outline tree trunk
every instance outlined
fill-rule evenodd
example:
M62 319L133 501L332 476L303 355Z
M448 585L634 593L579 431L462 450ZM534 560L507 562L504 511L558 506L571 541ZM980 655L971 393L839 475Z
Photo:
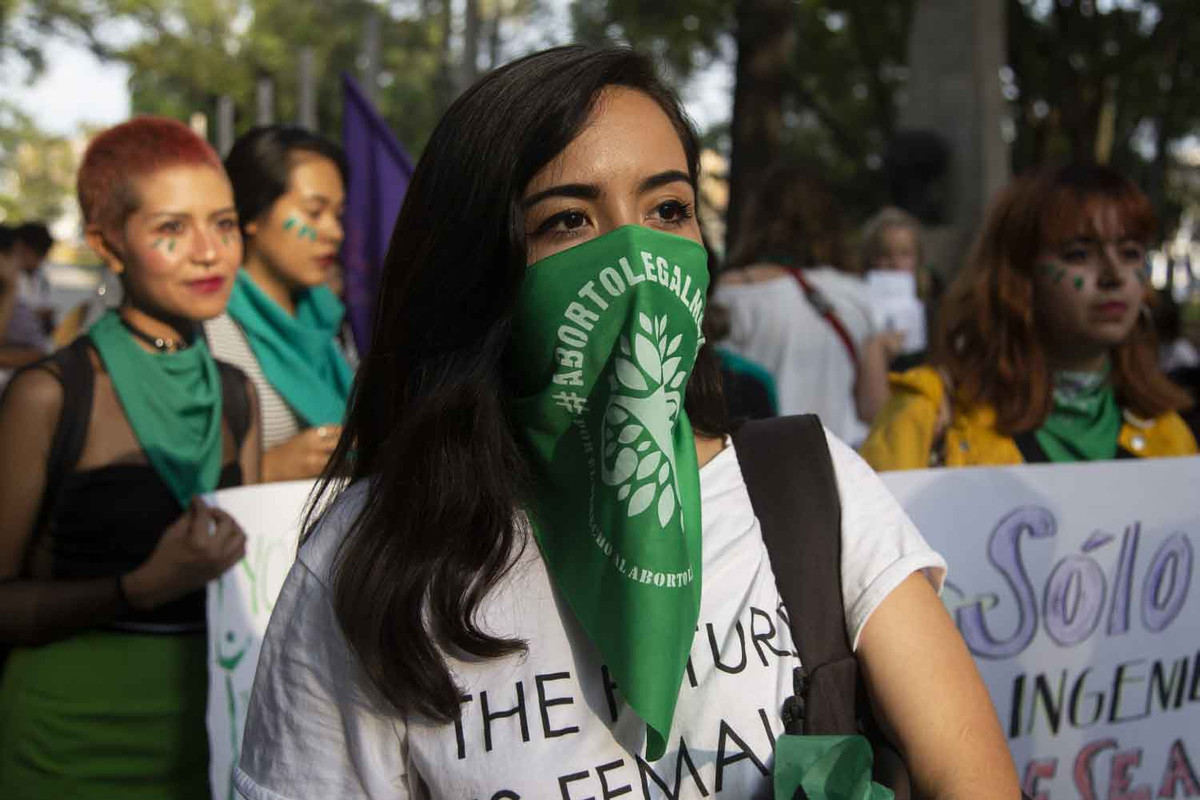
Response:
M790 0L740 0L736 5L736 25L737 55L732 126L730 198L727 213L726 249L731 252L736 243L742 210L762 175L778 156L783 128L783 107L796 38Z
M478 59L482 29L478 0L465 0L463 47L463 53L460 74L460 91L464 90L474 83L478 75Z

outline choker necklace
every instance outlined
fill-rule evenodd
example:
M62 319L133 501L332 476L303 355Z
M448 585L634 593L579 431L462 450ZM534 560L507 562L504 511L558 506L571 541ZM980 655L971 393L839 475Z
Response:
M152 336L138 329L122 316L120 316L120 321L127 330L137 338L150 345L157 351L167 353L174 353L187 349L191 343L182 339L178 340Z

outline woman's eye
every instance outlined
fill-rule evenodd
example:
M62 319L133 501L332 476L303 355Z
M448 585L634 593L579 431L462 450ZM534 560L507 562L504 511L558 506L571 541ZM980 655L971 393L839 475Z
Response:
M182 234L184 230L184 226L182 222L177 220L173 220L164 223L158 227L158 232L170 235L177 235Z
M1085 249L1079 248L1065 251L1061 255L1062 260L1068 263L1077 265L1086 263L1090 257L1090 253Z
M219 221L218 224L219 229L224 232L231 232L237 228L237 224L236 220L227 218Z
M1138 247L1129 247L1121 249L1121 255L1124 260L1140 262L1144 260L1144 252L1142 248Z
M664 222L680 223L692 217L690 204L680 201L672 200L661 203L657 206L656 211L658 215Z
M571 233L584 227L589 222L587 217L582 211L565 211L553 215L541 223L536 230L534 234L551 233L557 233L562 234Z

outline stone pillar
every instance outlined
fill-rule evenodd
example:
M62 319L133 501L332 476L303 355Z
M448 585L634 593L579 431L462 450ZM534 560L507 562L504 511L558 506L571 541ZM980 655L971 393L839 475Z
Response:
M918 0L908 46L909 72L906 103L900 109L901 129L929 131L941 137L951 154L944 189L944 223L928 227L929 262L945 275L955 272L979 228L990 200L1010 178L1010 156L1001 130L1007 111L998 71L1006 64L1006 45L1004 0Z

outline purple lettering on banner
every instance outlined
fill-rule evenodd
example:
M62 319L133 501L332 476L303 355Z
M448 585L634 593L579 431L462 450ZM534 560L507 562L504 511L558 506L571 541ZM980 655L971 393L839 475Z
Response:
M989 562L999 571L1011 590L1017 605L1018 624L1012 635L1005 639L998 639L992 633L985 619L983 600L957 610L957 622L964 639L973 653L983 658L994 659L1010 658L1022 652L1033 639L1038 623L1037 600L1032 583L1021 560L1020 539L1025 534L1035 539L1052 538L1056 533L1057 523L1053 514L1044 508L1029 506L1016 509L1003 518L989 538L988 551Z
M1134 565L1136 561L1141 529L1140 523L1136 523L1126 528L1123 538L1118 563L1107 625L1107 635L1112 636L1121 635L1128 631L1130 624L1130 612Z
M1143 588L1141 609L1143 622L1148 629L1155 632L1162 632L1178 616L1186 601L1190 586L1193 558L1191 542L1185 534L1177 532L1163 541L1152 560ZM1165 581L1167 585L1164 592L1163 585Z
M1107 583L1103 572L1094 559L1086 556L1072 555L1060 561L1052 572L1045 588L1044 611L1044 621L1047 632L1060 646L1069 647L1078 644L1090 636L1099 623L1107 591Z

